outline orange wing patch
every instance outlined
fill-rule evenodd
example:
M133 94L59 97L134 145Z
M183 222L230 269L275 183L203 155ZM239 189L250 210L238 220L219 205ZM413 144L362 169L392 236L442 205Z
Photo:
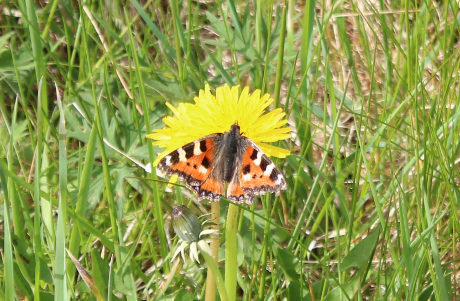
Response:
M233 201L236 203L242 203L244 198L244 193L243 189L240 184L231 182L228 186L227 189L227 197L228 199Z
M204 139L206 140L197 141L190 143L172 152L159 162L158 167L167 176L174 174L178 175L180 179L186 181L187 185L195 186L199 185L205 181L208 178L211 171L211 164L214 154L214 142L210 139Z
M224 191L222 182L211 178L207 178L201 185L188 185L190 188L196 192L200 198L212 200L216 201L220 199L222 196Z
M274 192L278 195L280 190L286 189L286 183L283 177L272 161L259 149L257 149L252 146L248 146L245 153L240 170L240 183L243 190L246 195L256 195L265 194L267 191Z

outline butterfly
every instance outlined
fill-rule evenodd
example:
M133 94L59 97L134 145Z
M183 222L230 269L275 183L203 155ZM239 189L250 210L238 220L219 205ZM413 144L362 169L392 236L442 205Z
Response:
M208 199L217 202L224 194L224 190L226 185L226 198L237 203L243 203L252 204L255 195L262 195L272 191L277 195L286 188L286 181L275 165L253 141L241 134L237 121L228 132L211 134L187 144L173 151L159 161L157 168L166 176L177 175L179 179L185 181L188 188L192 190L201 199Z

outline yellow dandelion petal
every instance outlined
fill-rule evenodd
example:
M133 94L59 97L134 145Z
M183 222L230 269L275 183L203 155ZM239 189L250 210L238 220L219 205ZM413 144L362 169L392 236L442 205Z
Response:
M290 151L282 148L267 144L263 143L258 143L259 147L264 151L267 156L272 156L280 158L284 158L288 156L290 153Z

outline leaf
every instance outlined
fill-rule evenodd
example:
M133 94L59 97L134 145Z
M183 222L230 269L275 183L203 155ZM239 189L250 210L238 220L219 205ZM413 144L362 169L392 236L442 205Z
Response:
M14 245L14 249L17 262L20 269L24 278L28 280L31 285L35 282L35 266L36 268L35 257L32 248L29 246L16 235L12 234L12 240ZM49 268L45 262L40 258L40 280L41 280L49 284L53 284L53 277Z
M177 294L175 298L174 297L174 301L192 301L192 299L189 293L186 289L181 289Z
M252 45L247 43L243 41L240 34L236 34L235 31L225 27L224 21L217 18L212 14L210 12L206 12L206 16L210 22L212 27L218 34L222 39L219 41L206 40L205 43L208 45L218 45L222 49L229 49L231 44L235 48L235 52L236 51L246 56L248 61L264 61L261 57L257 55ZM247 41L251 40L252 36L247 36ZM221 41L224 40L224 42Z
M193 98L189 95L186 95L185 93L178 83L169 80L163 77L158 80L153 79L149 76L143 74L142 79L145 87L146 96L155 98L159 100L169 99L170 100L184 101L188 99Z
M19 49L14 51L15 59L13 62L12 52L8 48L10 47L5 47L5 43L10 43L9 37L12 35L9 33L0 38L0 73L28 70L32 70L34 67L34 63L33 58L30 54L30 49L23 45L21 45ZM6 76L3 73L2 76Z
M356 293L359 287L360 281L359 277L355 276L351 281L342 285L343 286L338 286L331 291L323 300L326 301L347 300L351 299L351 300L355 299L353 297Z
M299 271L300 273L300 261L298 257L289 252L284 249L278 249L278 250L275 255L280 268L282 269L285 275L286 279L286 280L291 281L298 282L300 278Z
M307 287L299 282L297 281L291 281L287 286L287 300L306 300L304 301L312 300L311 296Z
M92 268L94 281L98 287L105 299L108 300L107 295L110 293L112 300L119 300L115 295L114 297L113 292L118 292L125 295L130 295L129 289L127 289L122 280L122 277L112 271L110 271L110 267L107 262L102 259L99 252L93 249L91 253L91 257L93 265ZM111 292L108 291L109 287L109 279L113 279L111 286Z
M24 276L20 269L18 264L14 263L14 283L17 290L20 291L23 296L24 296L26 300L32 300L33 298L33 293L30 287L30 283Z
M54 301L54 295L50 293L41 291L40 293L39 291L39 297L40 295L39 300L42 301Z
M105 300L101 294L99 289L94 279L88 272L72 254L67 250L67 253L69 257L72 261L76 267L81 277L84 281L87 286L98 300L100 301L104 301Z
M94 248L91 252L92 266L92 271L94 282L103 296L104 300L107 300L108 286L108 282L110 278L110 270L108 264L99 256L101 255Z
M367 265L373 254L377 243L379 238L380 228L378 228L354 247L347 255L343 260L340 268L342 272L347 270L353 267L359 269L364 266Z
M287 300L312 300L309 289L307 282L299 282L302 278L300 274L301 270L301 266L300 259L292 253L284 249L278 249L275 255L277 263L284 273L286 281L286 286Z

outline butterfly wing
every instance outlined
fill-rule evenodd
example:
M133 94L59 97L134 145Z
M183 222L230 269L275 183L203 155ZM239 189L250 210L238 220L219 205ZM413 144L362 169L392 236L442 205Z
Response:
M223 183L210 177L210 175L214 167L213 162L216 150L216 145L219 141L222 134L212 134L194 141L172 152L163 158L156 167L167 176L173 175L177 175L179 179L185 181L188 187L198 195L202 199L218 200L223 195Z
M279 196L280 190L286 190L286 181L281 173L274 164L253 141L245 137L242 137L243 140L241 144L243 150L238 163L236 172L228 187L227 194L228 198L239 203L243 201L243 194L247 204L252 204L254 195L262 195L268 192L272 192Z

